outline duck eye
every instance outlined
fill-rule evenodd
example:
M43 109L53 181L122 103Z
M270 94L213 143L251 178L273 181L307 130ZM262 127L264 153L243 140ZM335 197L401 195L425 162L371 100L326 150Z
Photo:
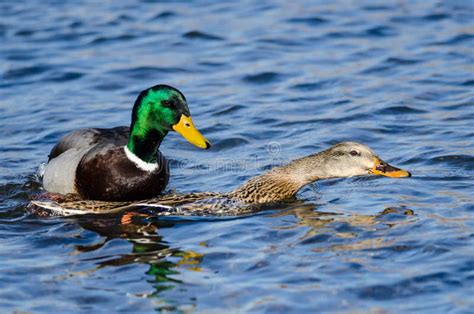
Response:
M356 151L354 150L350 152L350 155L353 156L357 156L360 154Z
M167 100L165 100L161 102L164 107L171 107L171 102Z

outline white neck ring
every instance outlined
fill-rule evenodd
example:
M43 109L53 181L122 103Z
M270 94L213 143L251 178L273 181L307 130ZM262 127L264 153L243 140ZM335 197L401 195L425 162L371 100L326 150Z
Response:
M150 163L146 162L139 158L139 157L129 150L127 146L124 146L125 155L126 155L128 159L132 162L139 168L144 171L151 172L159 168L159 164L157 163Z

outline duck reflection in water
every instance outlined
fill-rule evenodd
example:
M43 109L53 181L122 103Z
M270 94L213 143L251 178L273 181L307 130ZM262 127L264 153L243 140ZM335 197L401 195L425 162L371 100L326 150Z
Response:
M173 277L180 274L179 268L185 268L191 271L201 271L199 265L202 260L203 255L193 251L174 248L166 244L159 232L160 229L173 227L175 223L169 221L157 220L150 221L145 217L138 215L131 217L125 215L109 215L102 217L80 217L77 221L83 228L98 234L102 237L100 242L86 245L74 245L74 254L80 256L92 252L100 252L108 242L117 239L124 239L133 245L130 253L112 256L108 255L104 258L103 254L91 260L97 260L96 267L87 271L88 273L96 271L106 267L118 267L133 264L145 264L149 266L145 273L153 278L146 280L152 283L155 291L138 297L152 297L163 291L174 288L183 282ZM127 223L120 223L125 219Z
M146 274L152 276L153 280L147 280L153 285L154 291L145 295L149 297L157 296L163 291L175 288L184 283L179 280L180 268L184 268L188 271L202 271L202 264L206 253L174 248L167 243L159 233L160 229L173 227L178 223L186 223L185 219L177 222L165 218L134 213L127 213L119 215L109 215L102 218L94 216L88 218L84 216L78 218L77 222L85 229L95 232L103 237L100 242L87 245L74 245L75 252L78 256L94 251L98 252L110 241L116 239L123 239L132 244L131 252L112 257L108 255L96 257L98 261L95 268L90 270L92 272L107 267L117 267L133 264L148 264ZM412 210L405 208L386 208L379 213L374 215L344 214L332 212L322 212L315 210L317 205L301 202L296 202L280 208L275 208L264 214L269 218L292 216L296 218L295 225L275 228L290 228L309 227L308 232L292 245L299 245L323 234L328 234L344 240L342 244L324 244L311 250L318 252L322 251L355 250L384 247L391 245L391 241L387 241L381 237L368 239L362 236L358 239L363 230L371 230L375 228L391 228L400 224L411 223L415 217ZM200 243L204 252L207 245Z
M317 252L326 251L336 251L340 250L347 251L367 249L368 248L373 249L385 247L392 245L396 240L388 240L374 234L364 236L364 233L372 233L378 230L392 228L411 223L417 219L414 211L403 206L397 207L387 207L375 215L370 215L349 213L343 209L339 212L324 212L315 210L316 205L303 203L271 215L273 217L294 216L297 220L293 226L281 227L283 228L310 227L304 236L300 237L297 244L304 243L320 242L320 238L325 235L329 237L344 239L342 244L333 244L329 245L325 244L312 250Z

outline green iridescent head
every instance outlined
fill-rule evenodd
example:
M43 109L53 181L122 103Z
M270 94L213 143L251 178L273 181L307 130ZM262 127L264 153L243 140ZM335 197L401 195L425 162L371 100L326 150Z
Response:
M207 149L211 145L194 126L189 110L186 99L180 91L168 85L156 85L141 92L137 98L133 108L129 142L127 146L130 150L144 160L148 161L152 159L157 148L166 134L170 131L176 131L191 143L201 148ZM143 145L153 146L151 154L149 149ZM147 153L142 152L147 150Z

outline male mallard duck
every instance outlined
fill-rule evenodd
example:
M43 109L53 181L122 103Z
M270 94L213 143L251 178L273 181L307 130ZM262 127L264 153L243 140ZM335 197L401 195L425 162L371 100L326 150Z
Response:
M216 215L240 214L250 212L255 209L255 205L283 202L294 199L298 191L304 186L318 180L366 175L376 175L396 178L412 176L409 172L392 166L383 161L367 146L353 142L344 142L335 145L321 152L295 160L286 165L274 168L266 173L252 178L232 192L226 193L205 192L201 193L164 195L154 199L135 202L67 202L48 202L32 201L36 205L63 214L108 213L115 212L136 207L155 207L160 208L159 214L200 215L205 214Z
M185 97L181 92L174 88L166 85L156 85L141 92L135 102L132 113L131 127L118 127L107 129L88 128L74 131L65 136L53 147L43 173L43 185L45 190L52 193L65 194L77 194L83 199L114 201L129 201L156 197L166 187L169 177L169 168L165 158L158 149L163 139L169 131L174 130L180 134L191 143L201 148L206 149L210 147L209 143L194 126Z

